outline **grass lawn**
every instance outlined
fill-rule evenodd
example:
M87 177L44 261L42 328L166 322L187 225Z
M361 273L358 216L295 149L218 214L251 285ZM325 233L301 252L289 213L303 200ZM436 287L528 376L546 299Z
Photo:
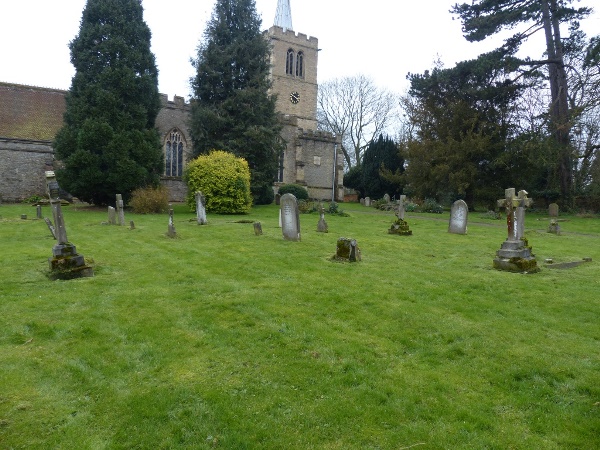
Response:
M53 240L43 220L20 220L20 214L36 217L33 206L0 205L0 449L408 449L600 449L600 219L563 216L561 236L545 233L548 222L542 215L528 214L525 233L543 271L529 276L492 270L492 259L506 237L505 222L482 219L482 214L470 213L468 235L447 234L448 215L407 214L413 237L387 235L394 214L352 204L340 204L350 217L326 216L330 233L316 233L318 214L301 215L302 242L283 241L276 206L255 207L248 216L208 216L209 225L199 226L185 206L175 206L176 239L167 238L167 215L125 215L135 228L102 225L107 211L73 206L63 208L69 238L87 259L93 259L95 278L51 282L46 276ZM352 264L329 261L341 236L357 239L363 261ZM561 263L585 257L594 261L569 270L543 269L545 257ZM239 220L262 222L263 236L255 236L252 225ZM44 216L51 217L50 207L44 207Z

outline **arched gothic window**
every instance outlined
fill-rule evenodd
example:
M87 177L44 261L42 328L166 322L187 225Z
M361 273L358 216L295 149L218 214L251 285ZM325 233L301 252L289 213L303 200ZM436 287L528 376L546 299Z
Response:
M296 62L296 77L304 77L303 56L304 56L302 51L299 51L297 55Z
M178 130L174 129L167 136L165 144L165 176L180 177L183 173L183 163L184 145L181 134Z
M290 48L287 52L286 63L286 75L293 75L294 73L294 50Z

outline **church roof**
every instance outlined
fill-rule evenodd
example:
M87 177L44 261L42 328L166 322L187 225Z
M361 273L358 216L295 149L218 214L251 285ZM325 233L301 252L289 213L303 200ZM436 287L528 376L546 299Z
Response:
M293 30L291 12L290 0L278 0L274 23L275 26L278 26L286 30L286 29Z
M66 91L0 82L0 138L39 141L52 141L63 124L63 115L66 109L65 98Z

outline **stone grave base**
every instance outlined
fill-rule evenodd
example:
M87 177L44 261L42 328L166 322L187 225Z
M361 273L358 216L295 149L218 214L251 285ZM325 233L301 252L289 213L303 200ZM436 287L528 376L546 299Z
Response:
M348 238L339 238L337 242L337 246L336 253L332 258L333 261L350 262L354 262L361 261L361 255L356 240Z
M531 252L531 247L529 247L526 239L522 239L517 241L511 240L507 240L502 244L501 249L497 251L496 257L493 261L493 266L495 269L519 273L534 273L540 270L537 265L537 261L535 257Z
M94 275L92 267L86 264L84 257L81 255L77 254L75 246L71 244L58 244L53 247L53 257L49 258L50 277L53 279L58 279L65 280L86 277L93 277Z
M412 230L409 229L409 226L407 222L401 219L397 219L392 225L388 232L390 234L394 234L398 235L407 236L412 235Z

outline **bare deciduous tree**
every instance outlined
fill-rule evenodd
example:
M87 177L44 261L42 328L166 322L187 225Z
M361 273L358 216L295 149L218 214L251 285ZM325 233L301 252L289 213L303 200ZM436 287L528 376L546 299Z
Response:
M369 143L383 133L396 120L396 96L390 92L375 86L373 80L363 75L345 77L328 81L319 85L318 100L318 128L342 136L342 149L347 167L361 164L363 153Z

